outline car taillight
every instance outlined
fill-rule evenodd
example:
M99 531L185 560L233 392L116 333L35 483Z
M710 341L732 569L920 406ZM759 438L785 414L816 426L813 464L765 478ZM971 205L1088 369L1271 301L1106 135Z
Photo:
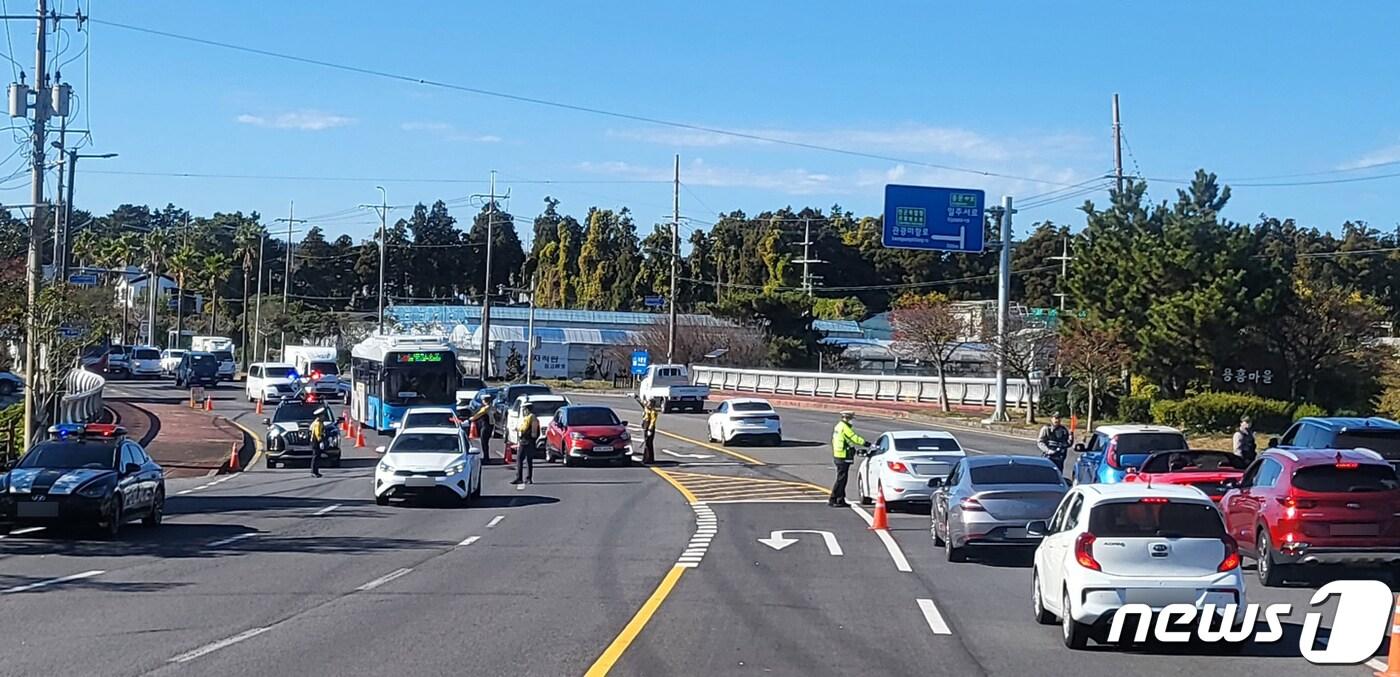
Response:
M1105 461L1108 466L1114 468L1118 467L1118 455L1116 450L1117 436L1111 438L1105 452Z
M1227 572L1235 569L1239 567L1241 563L1237 542L1231 537L1227 535L1222 537L1222 542L1225 548L1225 553L1223 558L1217 568L1217 572Z
M1155 504L1165 504L1169 503L1169 499L1165 497L1144 497L1140 499L1140 503Z
M904 463L900 461L888 461L887 465L892 472L908 474L909 470L908 466Z
M1277 502L1284 507L1284 519L1296 519L1298 509L1310 509L1316 507L1315 501L1307 500L1299 500L1290 495L1276 498Z
M1339 462L1334 465L1335 468L1347 470L1359 468L1359 464L1355 462Z
M1089 532L1084 532L1078 536L1075 542L1075 557L1078 564L1086 568L1096 571L1102 571L1101 566L1093 556L1093 544L1096 540L1096 536Z
M976 511L985 512L985 509L978 499L970 497L960 500L959 507L964 511Z

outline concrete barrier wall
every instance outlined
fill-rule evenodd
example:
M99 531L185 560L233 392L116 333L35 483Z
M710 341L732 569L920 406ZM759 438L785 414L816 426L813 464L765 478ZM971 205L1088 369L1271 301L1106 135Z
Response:
M103 391L106 379L99 375L80 368L75 368L64 378L64 390L67 394L60 400L59 423L86 423L95 420L103 410Z
M845 374L695 366L691 368L694 382L718 390L780 394L838 399L938 404L939 398L938 378L931 377ZM995 378L949 377L945 381L949 405L992 407L995 402ZM1028 396L1032 402L1039 402L1040 386L1034 382L1029 389L1023 381L1009 379L1007 383L1007 402L1013 405L1022 406Z

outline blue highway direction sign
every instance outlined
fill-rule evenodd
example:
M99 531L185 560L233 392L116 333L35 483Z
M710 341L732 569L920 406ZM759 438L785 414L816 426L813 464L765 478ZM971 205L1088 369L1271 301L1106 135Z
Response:
M974 253L981 252L984 247L984 214L985 192L981 190L938 187L925 187L890 184L886 186L882 244L888 248L931 250Z
M649 353L645 350L635 350L631 356L631 374L640 376L645 374L649 365Z

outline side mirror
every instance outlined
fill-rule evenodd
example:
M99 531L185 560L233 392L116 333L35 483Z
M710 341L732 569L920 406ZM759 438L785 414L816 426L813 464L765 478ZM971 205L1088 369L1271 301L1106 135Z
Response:
M265 427L266 426L270 426L271 424L271 420L272 419L264 417L262 421Z
M1226 490L1234 489L1239 487L1239 480L1226 480L1219 485Z
M1084 452L1086 448L1083 443L1076 443L1074 446L1074 450L1080 453Z
M134 463L127 463L124 470L125 474L133 474L141 471L141 465Z
M1047 535L1049 531L1047 520L1036 520L1028 523L1026 527L1027 536L1038 537L1043 537Z
M384 446L379 446L375 448L376 453L380 454L384 454L386 451L386 447Z
M395 421L390 423L390 428L393 429L397 429L401 427L401 422L399 421Z
M945 478L935 477L928 480L927 485L931 488L939 488L945 485Z
M620 423L620 425L625 426L626 426L630 423L628 421L624 420L623 419Z
M1272 448L1278 446L1280 441L1278 437L1270 437L1268 441L1268 446Z

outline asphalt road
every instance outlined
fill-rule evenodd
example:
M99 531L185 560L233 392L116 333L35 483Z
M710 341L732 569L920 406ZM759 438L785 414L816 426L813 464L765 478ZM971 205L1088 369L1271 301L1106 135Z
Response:
M483 498L474 508L375 506L370 489L375 440L318 480L301 468L266 470L261 463L243 474L171 481L167 524L152 531L133 524L118 543L99 542L84 534L15 533L0 540L0 674L276 674L335 675L423 671L473 674L764 675L924 674L959 675L1281 674L1364 674L1361 667L1314 668L1297 656L1296 639L1231 657L1160 649L1070 651L1060 646L1057 629L1038 626L1030 618L1028 558L1014 556L950 565L930 546L927 515L894 513L888 544L869 531L858 510L826 508L820 486L829 483L831 414L783 410L786 446L723 449L704 443L704 414L663 414L658 468L567 468L539 463L534 484L519 490L508 484L513 471L498 465L487 466ZM1031 452L1027 441L955 430L966 447L983 453ZM218 412L256 429L258 420L232 389L219 391ZM1263 589L1251 584L1251 601L1307 603L1311 588ZM856 429L867 437L909 424L861 417ZM609 404L636 421L635 405L621 398L580 395L574 399ZM135 395L168 393L168 384L123 385Z

